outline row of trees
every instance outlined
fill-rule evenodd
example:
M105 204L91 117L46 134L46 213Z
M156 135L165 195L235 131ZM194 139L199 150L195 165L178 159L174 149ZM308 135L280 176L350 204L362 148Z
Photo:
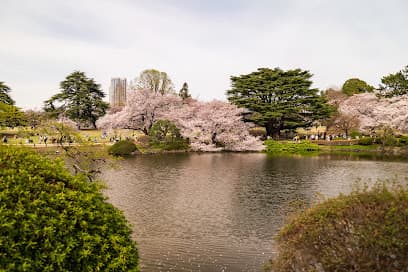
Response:
M385 76L381 78L381 83L377 89L379 94L377 95L388 98L408 94L408 66L395 73ZM353 78L346 80L341 89L341 90L345 95L351 96L355 94L370 92L374 92L375 88L364 81L360 79L356 78Z
M299 127L309 127L317 122L330 124L329 120L336 112L336 103L330 105L327 99L338 94L327 92L322 96L317 88L312 88L312 73L300 69L284 70L277 68L259 68L257 71L243 75L231 77L231 89L227 91L228 106L225 102L199 102L191 98L187 82L185 83L177 95L171 80L166 73L151 69L143 71L131 87L128 103L124 109L116 109L117 115L111 114L100 122L105 128L111 116L115 116L115 123L110 127L125 127L142 130L146 134L157 119L171 120L179 126L184 136L193 139L197 139L197 131L192 135L186 131L193 131L190 126L195 126L204 129L205 125L192 122L188 125L181 119L190 120L195 119L208 108L222 108L230 113L225 112L225 116L240 116L238 122L252 123L265 128L267 136L278 137L282 131L294 130ZM44 109L47 117L62 118L67 118L76 122L78 128L85 127L97 127L97 121L107 113L109 105L103 101L105 95L100 86L92 78L88 78L83 72L75 71L69 75L60 84L60 92L44 102ZM33 127L43 117L31 111L25 118L21 111L14 106L14 100L9 96L10 88L0 82L0 119L1 125L11 127L28 124ZM403 71L383 77L379 92L385 97L408 94L408 65ZM345 95L351 95L356 93L373 92L374 88L362 80L354 78L346 81L342 90ZM219 145L217 137L220 138L221 132L207 132L218 135L210 137L209 143ZM212 123L216 118L209 117L205 122ZM232 104L239 108L239 113L235 112L235 108L231 108ZM213 109L212 115L217 115L217 110ZM217 128L223 126L212 124ZM229 130L222 127L223 132ZM234 126L243 130L239 125ZM228 123L226 119L222 122Z

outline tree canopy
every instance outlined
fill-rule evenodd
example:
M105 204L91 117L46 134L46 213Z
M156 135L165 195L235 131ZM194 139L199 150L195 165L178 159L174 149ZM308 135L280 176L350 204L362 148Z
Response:
M97 119L105 114L108 107L108 103L104 102L103 99L105 95L99 84L95 83L94 79L86 77L85 72L75 71L66 77L66 79L60 83L60 93L53 96L45 102L44 110L51 113L55 113L55 115L64 115L77 123L78 127L82 124L96 126Z
M14 105L15 103L15 101L11 98L9 94L10 90L11 90L9 86L8 86L3 82L0 81L0 103L3 103L9 105Z
M107 201L100 191L98 183L89 183L83 175L71 175L60 160L49 160L31 151L8 147L0 147L0 242L1 246L0 263L0 271L138 271L138 254L135 243L131 238L131 231L123 214Z
M136 88L150 90L156 93L165 94L174 92L174 86L169 76L168 76L166 72L162 72L154 69L149 69L142 71L138 78L136 78L135 82Z
M390 74L387 76L385 76L381 79L381 83L379 89L380 89L380 93L382 96L389 97L399 96L401 95L408 94L408 64L405 68L394 74Z
M24 114L18 107L0 102L0 126L13 128L15 127L22 126L26 125L26 118Z
M351 78L347 80L346 80L342 87L342 92L347 95L350 96L356 94L368 92L372 92L374 91L374 87L368 84L364 81L357 78Z
M311 88L312 82L311 80L312 74L307 71L299 69L289 70L285 71L279 68L260 68L256 71L245 75L231 77L232 88L227 91L228 100L240 107L248 109L252 114L248 115L247 119L265 127L268 136L279 136L281 130L286 129L293 129L300 127L310 126L314 121L323 119L329 116L331 112L331 108L327 103L325 96L320 96L317 89Z

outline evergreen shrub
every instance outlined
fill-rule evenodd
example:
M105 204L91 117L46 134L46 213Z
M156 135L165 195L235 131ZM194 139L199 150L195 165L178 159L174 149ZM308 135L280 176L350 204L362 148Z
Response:
M0 271L138 271L138 254L135 242L131 238L131 230L123 214L109 203L100 191L100 186L97 182L89 183L85 177L80 175L75 176L71 175L60 160L50 160L30 151L2 146L0 150Z
M406 186L400 185L395 185L390 186L385 183L379 183L373 188L356 190L349 195L341 195L336 198L330 199L314 206L295 217L290 223L283 227L278 236L278 256L271 261L271 266L266 270L273 271L371 271L375 272L390 271L407 271L408 263L408 191Z
M133 152L137 151L137 147L136 146L133 142L126 140L121 140L110 146L108 150L109 154L116 156L128 156L132 154Z
M361 138L358 140L358 144L361 145L370 145L374 144L374 138L370 137L363 137L365 138Z

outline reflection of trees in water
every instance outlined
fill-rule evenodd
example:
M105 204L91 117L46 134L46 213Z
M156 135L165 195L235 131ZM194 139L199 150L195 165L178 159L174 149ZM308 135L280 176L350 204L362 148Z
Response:
M239 178L235 184L234 213L234 225L239 226L235 231L242 232L236 235L242 236L253 235L260 237L270 237L274 235L283 222L292 205L292 203L299 200L309 202L315 195L314 177L319 168L326 163L316 158L276 157L266 157L240 169Z
M222 263L235 262L237 268L262 260L253 266L259 268L268 255L272 250L272 238L283 223L292 202L298 200L313 202L317 192L327 193L331 190L339 192L352 176L361 174L374 176L387 174L387 168L407 173L403 168L404 164L391 164L373 161L350 161L325 157L269 157L264 154L250 153L215 153L197 154L170 154L141 156L119 162L123 167L118 170L107 170L104 176L110 189L106 191L112 203L123 210L133 226L136 238L140 245L142 257L152 270L157 270L154 264L166 256L169 260L163 270L180 263L180 258L187 258L201 263L203 267L217 268L213 263L216 259Z

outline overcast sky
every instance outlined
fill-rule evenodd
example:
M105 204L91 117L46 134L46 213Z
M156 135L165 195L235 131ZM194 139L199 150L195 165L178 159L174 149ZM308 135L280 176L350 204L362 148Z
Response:
M179 90L183 82L188 82L192 96L204 100L225 99L225 92L230 86L229 76L249 73L260 67L300 68L313 72L314 87L322 89L333 86L340 86L349 77L358 77L375 86L379 84L381 77L398 71L408 64L408 1L402 0L281 0L118 0L0 0L0 79L12 88L12 96L21 108L40 108L43 101L58 92L59 82L75 70L81 70L101 84L107 95L111 77L125 77L132 80L144 69L153 68L167 72Z

